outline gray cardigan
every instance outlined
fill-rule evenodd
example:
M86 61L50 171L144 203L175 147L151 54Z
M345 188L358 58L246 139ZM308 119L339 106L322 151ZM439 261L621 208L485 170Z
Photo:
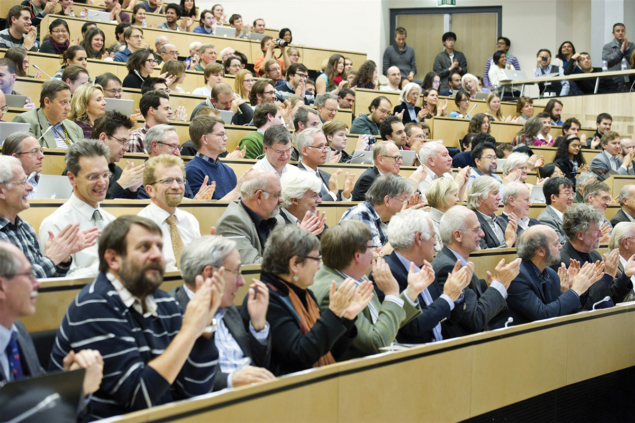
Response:
M403 50L399 50L394 45L390 45L385 51L383 57L383 74L386 75L388 69L392 66L397 66L401 72L402 78L406 78L410 72L417 73L414 49L406 44Z

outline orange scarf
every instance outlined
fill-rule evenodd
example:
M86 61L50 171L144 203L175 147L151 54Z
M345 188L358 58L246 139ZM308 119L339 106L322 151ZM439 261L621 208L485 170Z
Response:
M319 308L308 291L305 291L305 297L308 311L304 306L296 293L288 283L284 282L288 289L289 293L289 298L296 312L300 318L300 328L303 335L307 334L315 324L320 317L320 312ZM319 367L335 363L336 362L331 353L332 352L328 352L320 358L312 367Z

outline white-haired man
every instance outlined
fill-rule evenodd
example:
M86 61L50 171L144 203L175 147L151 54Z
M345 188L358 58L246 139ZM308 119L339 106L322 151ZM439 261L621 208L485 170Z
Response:
M339 184L338 177L343 170L339 169L332 175L317 167L325 163L329 149L326 137L321 129L311 128L307 128L298 135L296 141L296 146L298 150L300 160L298 164L298 169L303 170L315 176L320 182L320 195L323 201L351 201L351 195L354 185L354 180L355 174L346 172L343 190L339 190Z
M499 192L500 186L496 180L488 176L484 175L474 179L468 190L468 199L467 204L468 208L474 210L485 236L480 241L480 249L495 248L503 248L512 247L516 241L517 233L517 216L513 213L509 213L507 221L496 215L501 197Z
M459 187L459 198L464 198L465 190L471 169L469 166L459 170L455 178L452 175L452 158L447 149L441 141L432 141L424 144L419 151L419 157L422 162L421 164L428 169L425 179L418 185L418 191L425 197L425 191L432 181L442 177L453 179Z
M464 315L457 325L451 329L452 336L461 336L482 331L489 328L489 322L506 307L507 290L512 281L519 274L520 258L508 264L502 259L495 268L494 276L487 272L488 282L478 278L471 271L470 284L465 290L465 308ZM475 212L463 206L455 206L445 212L441 220L440 231L444 247L437 255L432 263L439 285L443 288L449 275L454 269L458 259L463 267L468 266L468 261L470 254L480 249L480 240L485 236Z
M508 184L503 196L504 209L502 214L497 218L506 221L505 226L509 222L511 214L516 217L517 227L517 234L519 235L525 230L532 226L540 224L537 220L528 216L531 205L530 192L526 184L518 182L512 182L514 183Z
M621 205L621 209L617 212L613 219L611 219L611 224L615 227L618 223L623 222L635 222L635 185L631 184L627 184L620 190L619 197L619 204Z
M464 309L463 304L464 300L463 291L469 284L468 271L469 267L461 268L457 267L441 289L436 279L418 295L418 300L423 313L401 327L397 336L397 341L405 343L424 343L444 340L443 326L455 324L461 319ZM424 210L409 209L395 215L390 221L388 228L388 236L391 240L391 244L394 250L390 255L385 256L385 260L398 284L400 292L406 290L408 286L408 278L411 271L418 272L434 259L436 241L434 225ZM380 299L383 293L379 293Z
M318 205L322 203L319 193L320 187L320 181L307 172L286 173L280 180L282 187L281 193L283 202L280 208L280 214L287 224L295 224L306 229L319 238L321 234L327 227L324 222L326 218L323 212L321 216L317 209Z
M619 273L623 273L628 263L635 253L635 223L631 222L619 222L613 229L608 245L610 250L619 249L619 264L618 269ZM632 289L622 301L627 302L635 300L635 293ZM631 276L631 282L635 283L635 276Z

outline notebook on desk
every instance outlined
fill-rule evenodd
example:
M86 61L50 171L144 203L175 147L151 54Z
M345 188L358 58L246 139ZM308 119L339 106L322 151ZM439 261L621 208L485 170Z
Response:
M511 81L522 80L526 80L527 78L524 72L519 70L514 70L507 69L503 70L504 74L505 74L505 78L501 78L501 81Z
M30 123L8 122L0 122L0 144L3 144L6 138L15 133L20 132L29 132L30 127Z
M121 113L126 116L131 116L133 113L134 100L123 99L105 98L106 103L105 112L112 111L117 111Z
M217 26L214 30L214 34L215 36L228 37L236 37L236 29L231 27Z
M6 106L10 108L24 108L27 98L27 96L23 95L5 95L6 101Z
M33 199L61 199L66 200L72 195L73 189L67 176L41 174L34 194Z

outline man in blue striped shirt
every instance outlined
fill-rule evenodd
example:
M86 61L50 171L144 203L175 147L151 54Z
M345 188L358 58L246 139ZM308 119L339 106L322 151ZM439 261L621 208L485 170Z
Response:
M164 274L162 231L152 220L137 216L122 216L106 227L99 242L100 272L95 281L85 287L70 306L60 327L51 356L50 369L62 369L63 359L72 348L82 347L100 351L104 361L104 376L99 390L93 394L90 419L105 418L207 393L212 390L218 359L218 352L212 338L214 328L212 322L219 305L224 287L224 280L216 274L204 280L200 275L196 279L197 291L184 312L171 296L159 290Z

